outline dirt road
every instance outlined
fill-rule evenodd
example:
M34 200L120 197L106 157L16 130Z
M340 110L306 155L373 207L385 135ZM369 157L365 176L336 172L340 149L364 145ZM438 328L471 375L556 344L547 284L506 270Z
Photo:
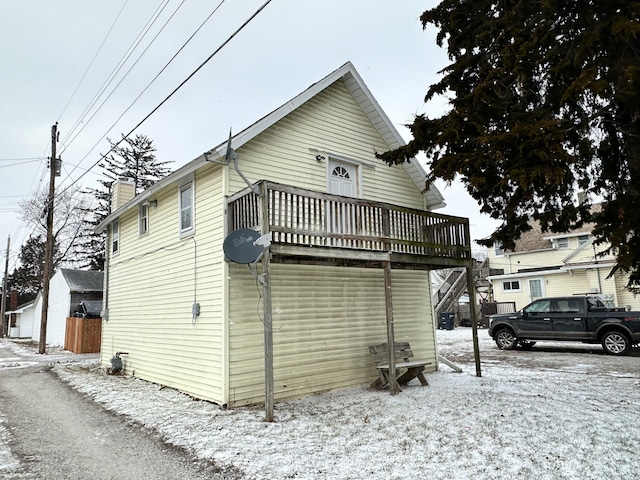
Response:
M139 425L105 411L59 381L50 371L51 358L46 357L20 356L11 350L6 340L0 340L0 420L4 419L5 435L8 439L12 459L18 461L15 467L0 469L0 477L10 479L161 479L219 479L242 478L233 472L222 473L213 466L198 462L181 450L167 446L148 432L143 431Z

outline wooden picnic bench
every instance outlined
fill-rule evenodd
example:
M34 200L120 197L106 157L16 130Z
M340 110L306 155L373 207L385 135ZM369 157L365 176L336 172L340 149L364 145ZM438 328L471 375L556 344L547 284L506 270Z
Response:
M411 360L414 356L410 346L409 342L394 342L394 350L396 377L398 385L405 385L415 378L418 378L422 386L427 386L428 383L423 373L424 368L433 362ZM369 350L380 376L369 386L373 389L379 390L385 388L389 383L389 366L388 343L381 343L383 344L369 346ZM400 374L403 369L404 373Z

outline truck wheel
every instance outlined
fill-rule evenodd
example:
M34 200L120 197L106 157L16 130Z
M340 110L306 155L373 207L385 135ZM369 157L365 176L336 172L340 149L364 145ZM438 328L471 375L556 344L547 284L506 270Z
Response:
M498 347L503 350L512 350L516 348L518 341L514 334L510 330L506 329L502 329L494 334L494 340Z
M606 332L602 339L602 345L606 353L613 355L623 355L627 353L630 347L630 343L627 337L623 334L616 331Z

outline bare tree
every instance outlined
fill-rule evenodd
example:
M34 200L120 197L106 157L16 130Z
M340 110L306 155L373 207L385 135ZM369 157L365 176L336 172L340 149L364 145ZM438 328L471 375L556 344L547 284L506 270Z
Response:
M83 230L87 213L90 209L91 197L76 190L67 189L56 195L54 211L53 238L57 249L57 258L53 260L56 265L73 267L76 263L74 252L78 239ZM47 192L42 191L31 198L20 203L21 213L21 219L35 228L36 235L46 234L47 208Z

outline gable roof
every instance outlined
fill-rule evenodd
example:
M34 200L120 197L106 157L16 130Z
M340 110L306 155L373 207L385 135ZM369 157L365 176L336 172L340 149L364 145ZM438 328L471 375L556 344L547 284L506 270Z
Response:
M383 139L392 150L406 144L401 136L373 96L351 62L348 62L308 88L298 95L231 138L232 148L237 149L248 142L334 83L341 79ZM95 229L101 231L123 212L149 198L161 188L199 169L207 164L207 160L203 154L161 180L140 194L103 220ZM418 160L401 164L420 192L424 192L426 204L430 209L441 208L445 206L444 198L439 190L433 185L425 191L426 172ZM228 142L226 140L206 153L211 160L224 159Z
M65 269L61 269L60 272L69 287L70 291L75 293L94 292L99 292L103 291L103 285L104 273L100 271L89 271Z

